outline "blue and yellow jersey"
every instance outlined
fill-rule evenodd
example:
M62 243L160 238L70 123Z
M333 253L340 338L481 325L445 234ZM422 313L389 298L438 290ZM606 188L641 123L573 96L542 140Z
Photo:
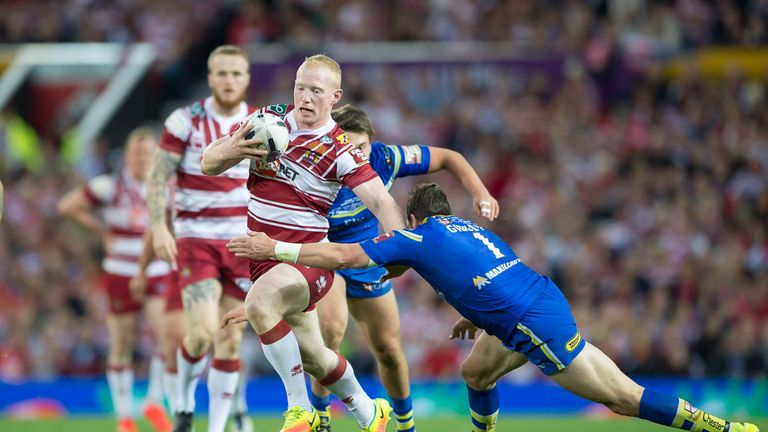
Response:
M373 213L364 206L350 188L342 187L339 192L328 214L329 226L329 241L343 243L355 243L378 236L378 222ZM423 174L428 173L430 161L429 147L416 145L408 146L386 145L380 142L373 142L369 162L372 167L382 180L388 191L397 178Z
M413 229L395 231L361 243L362 248L377 265L397 264L410 266L430 284L439 296L451 304L458 312L477 326L504 341L508 340L521 318L540 294L546 285L546 278L526 266L509 246L493 233L474 223L455 216L435 216L426 219L424 223Z

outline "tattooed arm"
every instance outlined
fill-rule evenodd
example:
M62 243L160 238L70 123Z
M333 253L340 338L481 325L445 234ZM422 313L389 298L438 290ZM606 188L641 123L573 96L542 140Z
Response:
M169 262L174 265L177 252L175 240L167 225L166 217L167 211L168 180L176 172L181 160L180 154L159 149L155 155L153 164L147 182L147 205L150 221L150 228L152 232L153 247L158 257Z

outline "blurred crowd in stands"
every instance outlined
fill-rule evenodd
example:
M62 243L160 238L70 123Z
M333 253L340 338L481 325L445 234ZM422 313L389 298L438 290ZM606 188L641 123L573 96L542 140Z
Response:
M457 149L471 162L502 206L500 219L488 226L505 238L528 264L555 279L569 299L582 333L632 375L755 377L768 372L768 70L759 78L748 78L734 66L723 79L709 80L690 64L671 76L662 65L665 59L690 49L713 44L765 45L768 41L768 1L620 1L585 1L399 0L390 2L338 0L209 2L230 19L222 20L191 6L177 15L177 1L77 1L58 2L11 1L0 4L0 39L6 41L147 40L167 47L169 64L195 41L193 29L215 24L224 41L239 43L275 41L310 49L325 41L504 40L528 49L563 55L561 80L537 73L515 74L502 64L420 66L403 75L396 66L345 69L345 101L367 109L380 140L391 143L432 145ZM94 288L99 272L99 240L57 217L56 202L65 192L85 179L57 155L56 144L23 129L23 120L8 110L0 116L0 177L6 185L5 215L0 226L0 380L101 374L106 353L105 304ZM446 339L456 315L416 275L408 274L395 282L401 313L403 341L414 377L458 378L458 365L471 345ZM373 374L374 362L354 330L343 348L358 371ZM448 191L456 214L472 217L469 200L451 178L435 177ZM38 151L26 159L8 153L8 140L20 135L37 142ZM100 149L100 171L115 169L117 142ZM270 103L289 99L292 82L286 80L268 91ZM392 191L402 205L410 186L425 179L402 179ZM145 336L136 359L144 362L153 345ZM31 16L53 23L45 33L30 25ZM511 377L541 376L530 367ZM258 358L256 343L247 348Z

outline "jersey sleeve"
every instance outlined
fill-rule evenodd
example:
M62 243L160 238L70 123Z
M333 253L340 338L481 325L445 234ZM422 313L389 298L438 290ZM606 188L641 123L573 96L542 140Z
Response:
M362 150L348 146L337 158L337 176L343 185L351 189L372 179L378 177L378 175L371 166L366 155Z
M84 187L83 192L87 200L93 205L97 207L105 206L114 201L116 190L116 186L114 178L108 175L103 175L92 178Z
M393 173L393 177L405 177L429 173L430 159L430 152L428 146L418 145L401 146L397 145L386 145L386 151L390 153L390 157L395 161L395 169Z
M179 108L172 113L165 121L163 134L159 145L161 149L179 154L183 154L192 131L192 122L190 116L185 108Z
M373 239L367 240L360 244L363 249L372 261L379 265L406 263L413 260L420 252L420 247L422 243L422 236L410 230L395 230L395 231L381 235Z

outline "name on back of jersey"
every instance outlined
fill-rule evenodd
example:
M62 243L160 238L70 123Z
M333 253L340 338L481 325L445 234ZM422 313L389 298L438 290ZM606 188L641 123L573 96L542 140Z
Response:
M469 223L467 224L462 224L458 225L456 224L451 224L445 225L446 230L452 233L465 232L478 232L484 229L473 223Z

